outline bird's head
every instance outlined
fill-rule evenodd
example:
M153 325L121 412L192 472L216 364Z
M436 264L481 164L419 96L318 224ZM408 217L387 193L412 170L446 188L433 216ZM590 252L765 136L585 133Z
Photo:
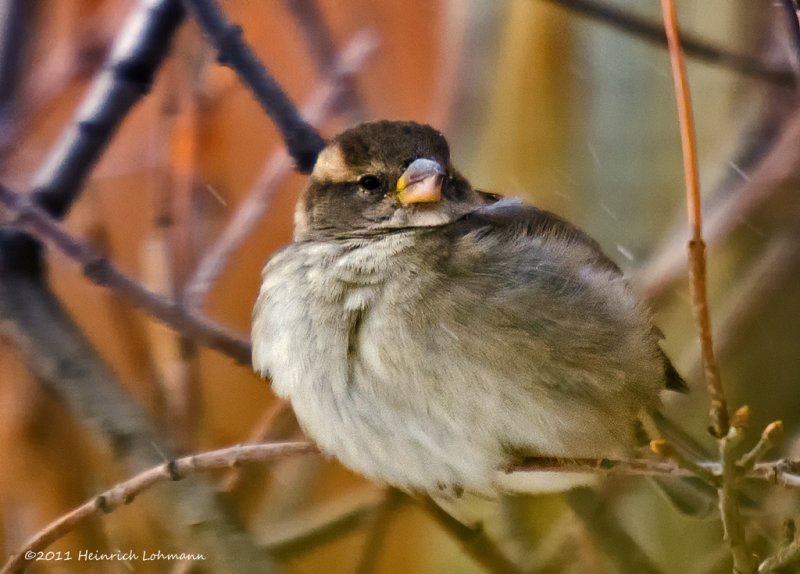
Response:
M449 147L443 135L429 126L411 122L379 121L361 124L342 133L333 139L319 155L307 186L298 203L295 218L295 239L308 239L362 236L391 230L444 225L486 204L486 198L472 189L470 185L451 165Z

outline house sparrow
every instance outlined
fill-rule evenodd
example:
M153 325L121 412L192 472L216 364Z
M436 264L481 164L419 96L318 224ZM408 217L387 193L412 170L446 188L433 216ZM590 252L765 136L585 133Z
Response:
M321 153L296 209L294 241L275 254L265 266L252 327L254 369L271 380L274 391L291 402L302 428L322 449L362 475L410 490L437 492L442 488L494 493L496 474L524 456L603 457L624 455L634 445L639 416L658 409L661 389L685 390L685 384L660 348L648 310L638 301L618 268L589 236L550 212L476 190L451 166L447 140L432 127L410 122L381 121L359 125L335 137Z

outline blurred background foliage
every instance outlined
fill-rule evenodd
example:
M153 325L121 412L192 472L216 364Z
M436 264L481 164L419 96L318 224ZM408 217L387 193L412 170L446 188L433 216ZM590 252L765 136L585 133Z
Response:
M549 0L320 0L316 3L335 46L342 48L359 29L374 30L380 49L356 75L352 94L319 128L329 136L360 119L410 119L431 123L448 135L459 169L480 188L521 197L567 217L595 236L651 301L666 335L665 346L693 387L690 396L664 396L667 415L706 444L707 402L701 379L684 267L685 214L678 129L668 58L664 49ZM800 138L790 129L798 107L793 82L774 83L691 58L689 71L696 116L703 186L709 211L728 219L710 249L710 286L724 380L732 405L751 404L756 428L779 417L789 429L785 454L800 454L795 440L800 422L800 315L797 171ZM220 66L194 23L189 20L181 29L150 93L122 124L65 224L150 288L177 297L198 263L256 184L267 158L283 147L277 131L233 72ZM52 249L48 254L50 284L130 395L183 453L241 443L265 427L271 440L300 436L290 417L248 367L178 336L109 291L89 283L74 264ZM533 572L730 572L718 521L682 518L641 479L605 480L594 498L575 493L570 508L560 494L481 503L475 509L503 549ZM5 35L1 53L0 174L5 185L27 190L100 68L134 0L2 0L0 14ZM0 338L0 559L8 556L36 530L130 472L54 392L34 376L12 344ZM350 524L324 542L276 549L280 572L369 572L363 549L376 523L369 511L379 505L383 491L330 461L309 457L243 470L223 497L256 542L273 549L293 533L355 508ZM324 77L324 58L315 57L296 14L311 3L294 0L224 0L223 8L296 103L306 102ZM797 58L782 11L771 1L681 0L677 4L683 29L708 42L791 69ZM293 204L305 178L292 174L281 181L264 216L213 285L203 311L236 330L246 334L262 266L269 254L291 238ZM420 508L405 503L391 513L385 546L375 559L376 572L480 572L480 568ZM178 550L149 495L64 537L52 549ZM758 550L779 539L780 522L798 512L794 493L767 491L749 531ZM204 572L204 563L54 563L33 565L30 572ZM616 0L613 5L638 17L660 22L658 1ZM23 50L22 65L14 69L12 50ZM748 208L747 193L764 199Z

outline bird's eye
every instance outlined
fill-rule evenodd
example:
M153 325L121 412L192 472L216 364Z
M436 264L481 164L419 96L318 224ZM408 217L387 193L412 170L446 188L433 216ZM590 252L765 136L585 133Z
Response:
M377 176L373 175L363 175L358 181L358 182L362 189L369 191L373 191L377 189L381 186L381 180Z

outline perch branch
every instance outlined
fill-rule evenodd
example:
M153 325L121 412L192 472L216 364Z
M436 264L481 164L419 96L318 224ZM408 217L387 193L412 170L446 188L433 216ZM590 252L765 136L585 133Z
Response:
M498 574L522 574L522 570L500 551L486 534L481 526L468 526L457 520L444 510L428 497L424 497L418 502L432 518L459 542L464 551L488 571Z
M266 163L256 183L219 238L200 262L185 287L185 301L189 308L200 308L214 281L223 270L229 258L251 232L269 206L272 198L281 183L292 169L292 161L282 149L273 155ZM303 116L315 125L325 121L334 110L350 78L359 72L377 47L377 38L370 32L357 33L337 59L327 78L317 87L303 109Z
M253 444L267 442L271 437L272 432L278 420L291 410L290 404L286 401L282 399L277 399L270 409L266 410L257 424L251 432L245 444ZM242 468L237 467L229 470L219 481L219 490L223 492L230 493L234 492L239 486L242 480Z
M683 34L683 44L686 54L695 58L736 71L749 76L774 83L789 86L794 83L794 76L790 70L779 68L764 60L746 55L734 53L701 39ZM640 38L645 41L664 47L668 45L663 26L658 22L634 15L625 10L597 0L545 0L547 1Z
M705 378L711 404L710 414L716 437L721 438L727 435L729 425L727 404L714 352L706 286L706 268L705 245L703 241L699 175L692 108L674 4L672 0L662 0L662 6L675 87L679 119L689 222L691 229L691 239L689 243L690 285L693 306L702 352L704 366Z
M179 0L161 0L139 3L133 9L117 39L101 74L95 81L74 119L60 139L35 179L34 201L57 219L63 217L80 192L83 182L105 147L132 107L149 91L156 71L166 55L175 32L183 20L184 12Z
M357 569L355 574L373 574L376 570L379 558L384 547L390 524L400 503L405 497L401 492L389 486L384 492L382 500L367 519L368 532Z
M155 466L109 489L55 521L37 534L0 570L0 574L6 574L15 570L9 564L18 566L23 563L25 550L41 550L71 530L82 521L92 516L110 512L124 504L130 503L134 497L155 484L169 480L179 480L198 472L273 460L277 458L316 453L317 448L308 442L239 445L184 457ZM548 457L529 458L506 473L550 472L589 473L611 475L689 477L695 474L672 462L647 459L620 460L602 459L563 459ZM375 501L367 501L342 513L336 512L332 518L318 521L311 527L300 528L291 535L266 543L269 548L284 554L292 553L317 540L328 540L342 529L346 530L355 526L359 520L377 506ZM465 545L469 545L468 552L484 565L497 572L517 572L517 567L510 564L492 545L479 528L472 528L458 522L426 497L421 503L434 518ZM800 461L779 460L755 464L744 476L793 487L800 487ZM697 464L718 476L723 472L721 463L704 461Z
M261 106L272 119L281 132L289 153L295 161L297 169L302 173L310 173L317 156L324 146L324 140L316 130L302 118L292 102L258 59L242 37L242 28L229 23L221 9L214 0L184 0L184 2L217 49L220 63L231 66L238 74L240 78L253 92Z
M91 432L102 447L133 473L161 463L172 451L146 414L126 393L119 382L45 284L37 255L40 245L26 236L28 242L20 242L18 235L8 242L6 229L0 231L0 334L14 346L44 385L58 397ZM256 546L245 532L231 520L212 485L198 478L167 486L156 493L150 509L176 545L188 547L207 556L209 568L216 572L265 573L275 571L271 559Z
M83 266L85 274L94 282L111 288L140 308L180 332L243 363L250 362L250 346L247 340L229 332L211 320L192 314L172 299L149 291L136 281L121 272L89 246L68 234L58 222L51 217L41 208L33 204L29 198L0 185L0 202L17 215L20 224L41 239L54 245L66 255Z
M158 483L181 480L194 473L214 469L226 468L284 457L301 455L317 452L315 447L308 443L279 443L275 444L242 445L179 458L149 469L103 492L51 523L31 538L22 549L12 556L0 571L0 574L9 574L20 571L25 565L26 552L42 550L91 517L110 513L119 507L130 503L141 493Z

